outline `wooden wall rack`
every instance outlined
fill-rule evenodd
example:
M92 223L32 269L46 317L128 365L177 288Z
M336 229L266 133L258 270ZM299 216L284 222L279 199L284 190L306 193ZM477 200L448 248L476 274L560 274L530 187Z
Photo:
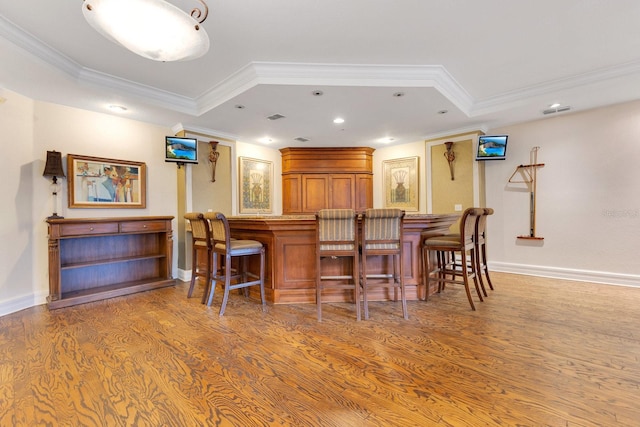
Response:
M536 213L537 181L537 172L538 168L545 167L544 163L537 163L537 153L540 147L533 147L530 152L530 163L518 165L508 181L510 183L525 183L529 186L530 192L530 231L529 235L523 235L517 236L518 239L533 240L543 240L544 238L536 235ZM523 175L523 180L514 180L517 174Z

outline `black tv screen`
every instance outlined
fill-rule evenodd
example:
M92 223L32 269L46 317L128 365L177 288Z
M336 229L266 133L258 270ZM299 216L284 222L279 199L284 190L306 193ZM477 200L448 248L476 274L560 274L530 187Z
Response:
M165 162L187 163L198 164L197 142L197 138L192 138L169 136L165 136Z
M476 160L503 160L506 158L506 154L508 135L483 135L479 137L477 154L476 156Z

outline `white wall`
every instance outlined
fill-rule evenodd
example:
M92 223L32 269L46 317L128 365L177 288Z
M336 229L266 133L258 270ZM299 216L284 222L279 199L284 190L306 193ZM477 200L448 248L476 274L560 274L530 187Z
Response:
M6 101L0 104L0 125L5 153L5 161L2 170L3 193L5 202L1 204L2 220L2 231L0 238L0 315L38 304L43 304L48 293L48 257L46 217L54 211L49 179L42 176L47 150L62 151L66 169L66 154L74 154L146 162L148 172L146 209L68 209L67 204L67 180L61 180L57 213L67 218L162 215L177 215L176 165L165 163L163 155L164 136L171 133L170 129L112 116L31 100L12 92L4 91L0 94ZM174 256L174 272L178 260ZM174 252L178 245L174 239Z
M0 98L5 100L0 106L0 127L4 159L0 174L3 185L3 201L0 206L0 315L19 310L39 303L46 294L34 277L41 277L42 271L38 271L33 268L33 260L36 253L40 253L42 247L46 252L46 226L44 237L37 234L37 230L44 227L43 219L52 212L39 216L37 222L34 218L39 212L53 206L35 198L34 182L38 175L38 170L41 166L39 181L45 188L38 195L49 189L47 183L41 176L44 165L43 161L34 155L33 137L33 126L34 104L32 100L7 91L0 91ZM47 154L41 153L40 158Z
M562 115L552 118L493 130L489 133L509 134L508 160L485 163L487 206L495 208L495 214L488 222L490 241L490 265L493 269L519 273L640 286L640 263L636 260L640 236L640 101L579 113ZM526 188L508 185L508 181L518 164L529 164L530 149L539 145L538 163L545 163L537 175L537 194L536 235L544 237L542 242L520 240L515 237L529 233L529 195Z

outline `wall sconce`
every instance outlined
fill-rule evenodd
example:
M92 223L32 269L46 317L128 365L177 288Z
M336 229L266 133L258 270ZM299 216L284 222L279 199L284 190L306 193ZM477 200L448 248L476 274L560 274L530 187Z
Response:
M209 143L210 147L210 151L208 159L210 165L212 170L212 177L211 182L215 182L215 174L217 162L218 159L220 154L217 150L217 145L220 143L216 141L210 141Z
M444 156L447 160L449 165L451 180L454 180L454 171L453 164L455 160L455 154L452 149L454 143L451 141L450 141L443 143L446 147L446 151L444 152Z
M52 177L52 193L54 197L54 203L53 214L46 219L60 219L64 217L57 215L57 199L58 185L57 181L58 177L65 178L64 171L62 165L62 158L61 153L54 150L55 151L47 151L47 157L43 176L48 177Z

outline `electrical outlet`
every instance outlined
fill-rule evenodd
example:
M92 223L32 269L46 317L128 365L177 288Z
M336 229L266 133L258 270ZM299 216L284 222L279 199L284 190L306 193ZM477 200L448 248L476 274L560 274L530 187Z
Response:
M462 211L462 204L455 204L454 207L454 211Z

